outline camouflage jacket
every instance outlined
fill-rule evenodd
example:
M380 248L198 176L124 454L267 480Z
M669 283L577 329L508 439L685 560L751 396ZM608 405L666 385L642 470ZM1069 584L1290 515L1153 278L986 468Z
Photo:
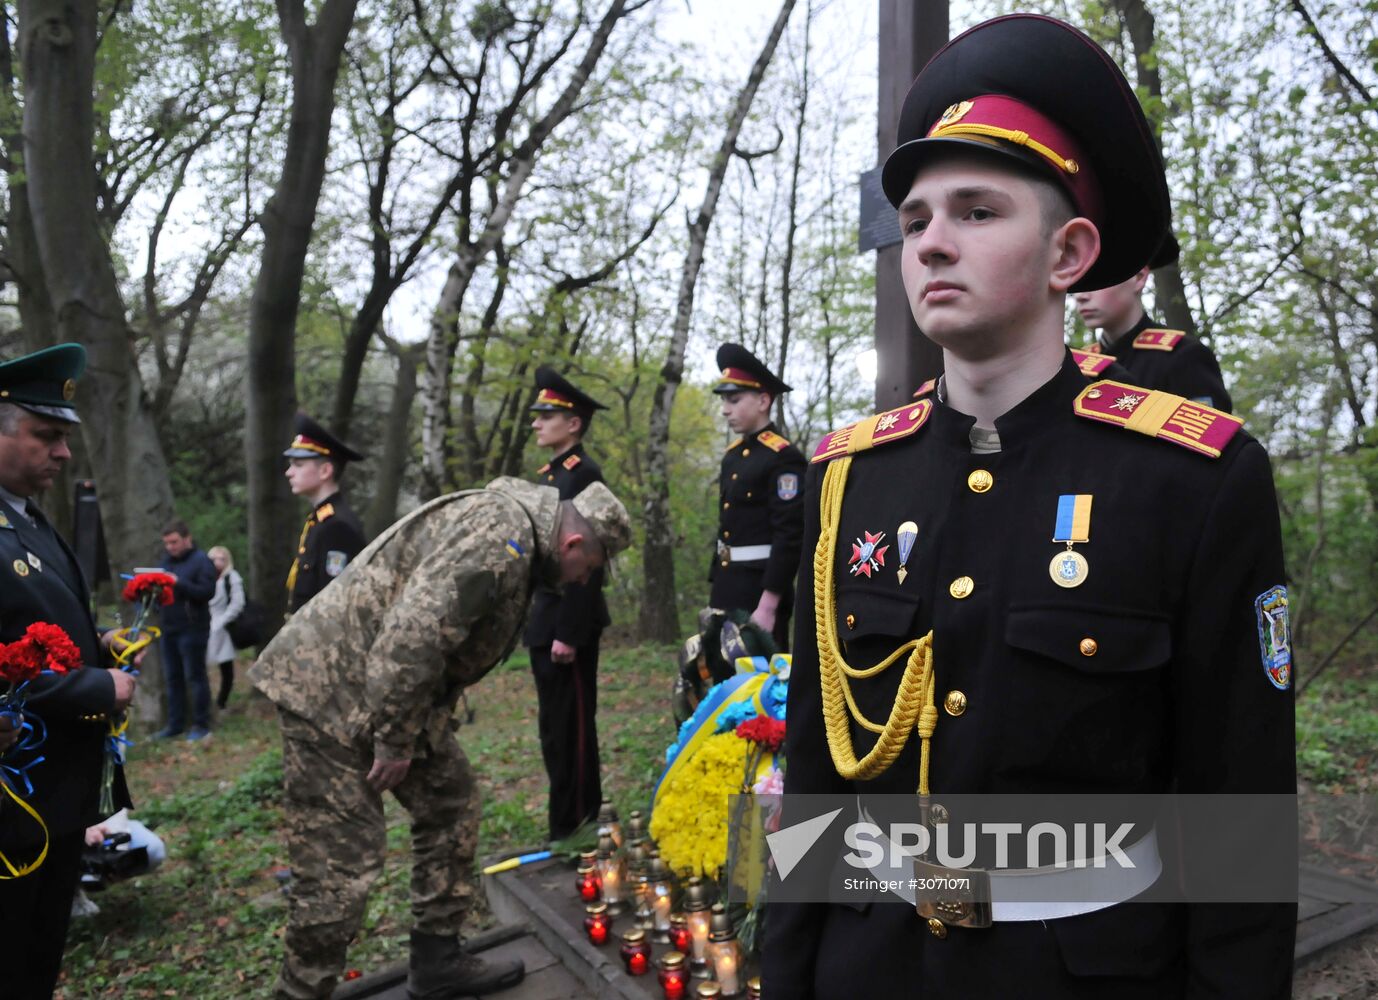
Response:
M346 744L371 743L377 756L395 760L416 757L448 727L461 690L480 679L509 653L517 639L534 583L554 584L558 491L503 476L481 490L463 491L435 499L392 525L350 562L338 579L292 617L261 654L251 673L254 684L276 705L311 721L321 730Z

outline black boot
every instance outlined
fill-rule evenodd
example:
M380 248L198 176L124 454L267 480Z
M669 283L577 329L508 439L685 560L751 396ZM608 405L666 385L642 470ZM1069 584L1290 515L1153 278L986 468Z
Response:
M519 983L524 976L524 965L520 959L486 960L467 951L457 937L429 934L414 930L410 934L410 962L408 982L408 997L412 1000L449 1000L507 989Z

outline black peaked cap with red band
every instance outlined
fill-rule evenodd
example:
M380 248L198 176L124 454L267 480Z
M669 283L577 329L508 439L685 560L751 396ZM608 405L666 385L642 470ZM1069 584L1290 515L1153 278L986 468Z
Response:
M1038 169L1065 186L1079 210L1095 207L1102 245L1100 257L1072 291L1093 290L1117 284L1160 255L1169 235L1170 201L1161 157L1135 92L1111 57L1086 35L1062 21L1040 15L1016 14L985 21L953 39L930 60L910 88L902 107L895 150L883 165L882 184L889 201L897 208L907 196L916 173L926 157L953 144L1007 156ZM1015 125L1031 124L1024 139L1009 121L998 122L983 135L980 98L994 95L1012 98L1032 112ZM955 114L965 101L973 104L952 127L942 128L943 116ZM1091 205L1078 199L1077 188L1096 190ZM999 115L1009 115L1007 103L984 102ZM1058 148L1058 134L1071 139L1076 152ZM1038 135L1040 119L1054 126Z
M551 366L541 365L535 370L535 385L538 391L536 399L528 409L532 411L558 411L567 412L583 417L586 425L595 411L609 409L580 390Z
M364 460L367 456L351 448L329 432L320 424L304 413L297 413L294 423L294 438L288 449L283 452L284 457L327 459L339 463Z
M722 394L746 391L764 392L776 397L792 390L790 386L777 377L771 370L744 346L733 343L724 343L717 350L716 359L720 372L720 380L712 389L713 393Z

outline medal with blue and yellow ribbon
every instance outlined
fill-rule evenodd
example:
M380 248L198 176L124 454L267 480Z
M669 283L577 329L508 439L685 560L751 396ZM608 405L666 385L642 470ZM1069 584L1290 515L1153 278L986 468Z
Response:
M1088 542L1093 494L1066 494L1059 497L1053 537L1053 542L1066 542L1066 550L1055 555L1049 565L1050 577L1056 585L1066 588L1075 588L1084 583L1089 574L1089 564L1084 556L1074 550L1074 544Z

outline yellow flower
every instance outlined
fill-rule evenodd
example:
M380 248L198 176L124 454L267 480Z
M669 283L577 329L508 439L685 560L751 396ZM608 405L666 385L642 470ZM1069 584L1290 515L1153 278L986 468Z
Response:
M677 872L715 877L726 863L727 853L730 796L741 793L746 764L753 745L729 732L709 736L698 748L691 759L680 763L672 777L671 784L661 790L651 820L650 831L668 865ZM761 770L769 770L769 755L762 755Z

